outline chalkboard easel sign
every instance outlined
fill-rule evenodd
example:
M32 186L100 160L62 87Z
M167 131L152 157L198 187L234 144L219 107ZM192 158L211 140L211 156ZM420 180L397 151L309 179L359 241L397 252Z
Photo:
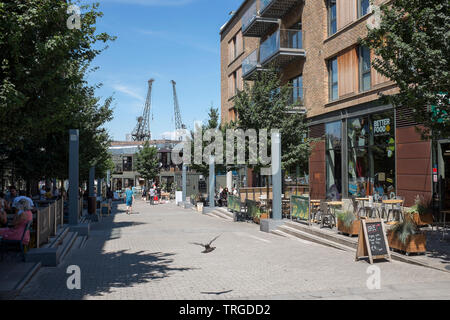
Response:
M392 261L385 230L384 224L381 219L362 219L359 233L358 242L358 246L356 254L356 262L361 258L368 257L371 264L373 264L373 260L382 259L387 259L388 261Z

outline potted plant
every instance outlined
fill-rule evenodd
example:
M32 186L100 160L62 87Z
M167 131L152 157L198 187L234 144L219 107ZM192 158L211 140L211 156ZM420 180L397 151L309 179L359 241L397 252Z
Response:
M337 214L337 226L338 232L349 235L350 236L354 236L359 234L360 226L360 221L355 214L351 211L342 211Z
M409 218L411 218L416 225L420 227L421 226L431 225L433 222L433 217L431 204L430 202L426 202L423 196L418 195L415 200L415 205L408 209L407 212L409 214Z
M406 213L404 221L393 226L388 232L388 237L389 247L406 253L408 255L411 253L426 253L426 234L420 231L417 225L410 214Z
M262 213L260 208L257 208L255 213L253 217L253 221L258 224L260 224L260 221L263 219L267 219L269 218L267 213Z
M191 204L195 206L197 205L196 196L193 194L190 196Z

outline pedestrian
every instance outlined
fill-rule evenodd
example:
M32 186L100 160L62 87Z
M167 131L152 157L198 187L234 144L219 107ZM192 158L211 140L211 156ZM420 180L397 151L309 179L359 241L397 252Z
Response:
M7 202L9 207L11 207L13 202L14 202L14 199L18 196L16 187L14 186L10 186L9 189L9 193L5 198L5 199Z
M126 204L126 211L128 215L131 215L132 211L132 207L134 199L134 194L130 187L127 187L125 192Z
M155 192L156 194L155 190L155 186L153 185L150 190L150 204L152 205L154 204Z
M7 212L5 211L9 210L9 207L7 202L4 198L4 193L2 192L0 192L0 226L6 226L7 224Z

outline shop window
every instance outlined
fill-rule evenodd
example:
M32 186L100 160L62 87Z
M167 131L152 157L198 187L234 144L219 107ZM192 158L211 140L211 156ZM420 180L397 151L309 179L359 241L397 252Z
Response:
M328 0L328 36L330 36L336 33L337 31L337 11L336 0Z
M360 81L359 79L360 87L360 92L370 90L371 86L371 58L370 49L366 47L362 46L360 47L359 48L359 75Z
M363 117L348 119L348 187L349 195L364 197L372 195L377 202L383 199L393 198L396 196L395 179L395 146L394 119L393 112L387 112Z
M330 101L334 101L334 100L338 99L339 94L338 89L338 63L337 58L334 58L328 61L329 86L329 97Z
M342 148L341 150L342 142L342 124L339 120L338 122L329 123L325 125L326 137L326 187L327 199L338 200L342 199Z

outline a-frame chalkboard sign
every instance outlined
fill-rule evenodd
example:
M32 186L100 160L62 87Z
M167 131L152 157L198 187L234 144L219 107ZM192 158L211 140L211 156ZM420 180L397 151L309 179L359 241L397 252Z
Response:
M358 241L358 245L356 255L356 262L361 258L368 258L372 265L374 260L382 259L386 259L391 262L391 255L385 230L384 223L381 219L361 219L361 225L359 233Z

